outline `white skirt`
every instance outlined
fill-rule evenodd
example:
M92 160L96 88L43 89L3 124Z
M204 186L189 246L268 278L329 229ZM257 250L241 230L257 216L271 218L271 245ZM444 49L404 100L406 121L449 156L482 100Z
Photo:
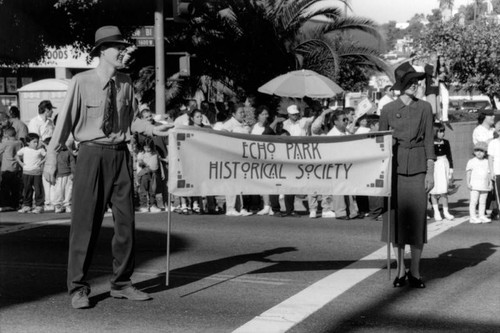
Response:
M449 179L450 168L449 163L446 156L438 156L436 161L434 165L434 187L429 193L433 195L446 194L448 193Z

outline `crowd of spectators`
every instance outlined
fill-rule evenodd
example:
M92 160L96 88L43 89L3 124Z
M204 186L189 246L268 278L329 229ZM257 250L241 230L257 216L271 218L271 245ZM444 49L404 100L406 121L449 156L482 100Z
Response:
M71 212L72 179L78 152L78 143L68 141L68 146L59 154L57 183L52 185L45 181L42 176L46 147L51 137L57 117L52 119L53 107L50 101L42 101L39 106L38 115L26 125L20 119L20 113L17 107L11 107L8 114L0 113L0 122L2 141L0 147L2 179L0 184L1 190L0 207L1 211L17 210L21 213L39 213L50 211L58 213ZM323 106L318 102L312 101L303 109L296 105L290 105L281 113L265 105L255 105L255 96L249 96L243 103L202 101L199 106L194 98L168 110L165 115L156 114L146 106L141 106L138 116L153 124L172 123L179 125L209 128L216 130L257 135L315 136L326 135L346 135L376 131L378 127L378 115L366 114L354 120L354 109ZM174 211L183 214L225 214L229 216L271 215L278 216L298 216L294 206L296 199L301 200L312 218L318 217L348 219L368 216L379 217L381 209L378 201L370 202L367 197L355 197L311 194L297 196L289 194L281 197L277 195L261 196L254 195L193 197L175 197L171 204ZM135 133L129 146L133 160L136 211L141 212L162 212L168 205L168 145L167 139L160 137L150 138Z

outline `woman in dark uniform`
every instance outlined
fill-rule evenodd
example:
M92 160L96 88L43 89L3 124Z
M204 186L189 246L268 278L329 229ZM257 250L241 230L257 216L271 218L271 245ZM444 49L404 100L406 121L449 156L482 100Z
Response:
M427 193L433 188L433 171L435 156L433 142L433 117L431 105L427 102L420 100L415 97L419 81L425 77L425 73L418 72L408 63L404 63L394 70L396 81L392 90L399 90L401 94L398 99L385 105L381 111L380 122L380 131L393 129L393 157L391 211L391 242L393 243L397 258L397 276L394 282L394 287L403 287L408 281L411 287L421 288L425 287L420 275L420 260L423 246L427 241L427 224L426 219ZM411 248L411 261L410 270L406 272L404 261L404 250L407 243ZM384 213L384 223L386 227L388 219L388 213ZM383 232L383 238L386 237L387 232Z

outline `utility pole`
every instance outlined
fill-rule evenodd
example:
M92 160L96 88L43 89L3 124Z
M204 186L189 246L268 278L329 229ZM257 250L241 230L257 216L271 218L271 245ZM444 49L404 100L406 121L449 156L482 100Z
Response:
M165 114L165 63L164 40L164 0L156 0L156 6L154 18L155 18L154 32L155 46L155 112L162 115Z

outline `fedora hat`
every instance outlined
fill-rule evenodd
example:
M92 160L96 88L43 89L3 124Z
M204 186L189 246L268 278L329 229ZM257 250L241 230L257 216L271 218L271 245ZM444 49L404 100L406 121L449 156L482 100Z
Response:
M392 90L397 90L401 91L405 89L410 81L415 80L420 80L424 79L426 74L423 72L417 72L413 66L409 62L405 62L399 66L395 70L395 83L392 87Z
M93 48L90 52L90 56L94 57L99 49L100 46L107 43L118 43L126 45L131 45L130 43L124 40L120 31L117 26L104 26L100 28L95 32L95 44Z

